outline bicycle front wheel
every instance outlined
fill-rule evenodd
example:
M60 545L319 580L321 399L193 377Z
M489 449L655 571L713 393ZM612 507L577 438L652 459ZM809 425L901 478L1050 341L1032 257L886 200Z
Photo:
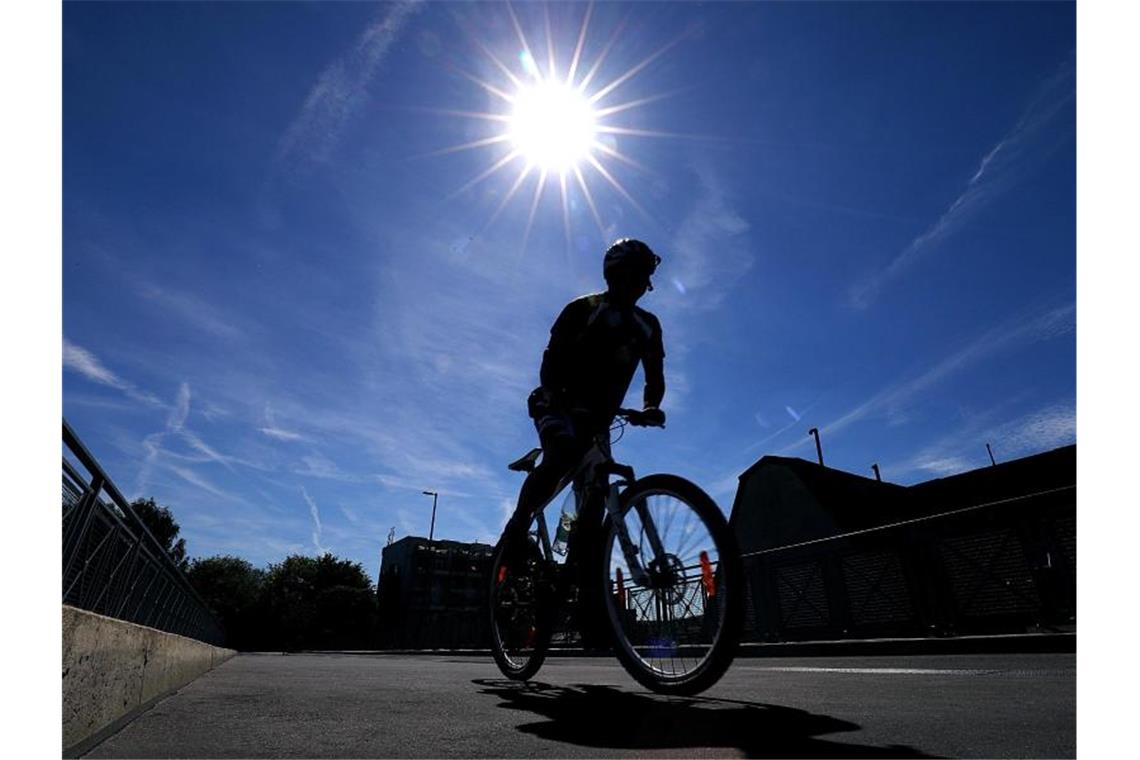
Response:
M621 507L625 528L647 577L641 584L633 578L613 520L607 516L602 533L602 584L605 610L613 635L616 656L633 678L651 690L671 694L696 694L710 687L725 673L735 655L743 619L743 570L735 540L724 517L714 501L695 484L673 475L653 475L637 480L622 495ZM656 551L650 537L655 533L661 541Z

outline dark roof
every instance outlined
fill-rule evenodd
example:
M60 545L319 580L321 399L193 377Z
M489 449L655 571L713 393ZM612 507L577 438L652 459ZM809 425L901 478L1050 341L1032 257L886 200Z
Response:
M493 545L477 542L462 542L444 539L434 539L429 542L428 538L419 536L406 536L383 548L396 547L402 547L406 544L411 547L432 545L434 548L452 550L485 550L489 551L493 549Z
M841 494L847 496L854 492L872 494L875 498L898 496L906 487L827 467L816 463L801 459L768 455L763 457L740 476L742 480L754 472L768 466L777 465L790 468L821 501L830 496Z
M906 487L822 466L802 459L765 456L742 473L730 519L742 542L756 550L889 524L895 522L1076 484L1076 446L1072 445L1016 460Z
M767 467L777 465L791 469L820 503L833 503L838 500L864 499L869 497L877 501L893 502L897 499L933 505L947 504L964 506L1076 484L1076 445L1072 444L1038 454L908 486L879 481L798 458L764 456L741 474L741 482Z
M744 551L757 550L835 535L839 533L869 528L907 517L906 489L896 484L882 482L796 458L765 456L742 475L730 518Z
M1076 485L1076 445L1074 444L1038 454L958 474L913 485L908 490L910 498L931 508L939 510L984 503L1069 486Z

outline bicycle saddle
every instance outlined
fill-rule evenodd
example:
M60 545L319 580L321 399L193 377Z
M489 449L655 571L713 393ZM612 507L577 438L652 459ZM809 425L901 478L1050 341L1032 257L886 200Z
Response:
M522 457L508 465L508 469L517 472L530 472L534 470L536 465L536 461L542 452L542 448L534 448Z

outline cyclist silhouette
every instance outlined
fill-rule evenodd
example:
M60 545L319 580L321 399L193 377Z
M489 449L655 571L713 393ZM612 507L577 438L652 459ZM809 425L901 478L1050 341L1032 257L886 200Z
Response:
M528 397L528 411L536 426L542 450L542 461L529 474L520 492L518 504L503 533L513 547L525 546L524 538L534 512L550 499L560 480L575 467L589 448L595 435L608 429L627 392L638 364L643 364L645 379L642 416L630 424L662 426L666 417L659 407L665 391L663 365L664 351L660 323L654 315L635 304L652 286L651 277L661 260L643 241L625 238L613 243L604 255L603 272L607 285L606 292L582 296L570 302L555 321L540 369L540 385Z

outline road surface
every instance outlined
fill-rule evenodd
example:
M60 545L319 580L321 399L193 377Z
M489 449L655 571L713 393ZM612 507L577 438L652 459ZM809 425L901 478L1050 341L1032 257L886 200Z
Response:
M529 686L504 680L489 657L338 654L244 654L236 657L155 705L85 755L94 758L592 757L1076 757L1076 663L1074 654L1021 654L738 659L722 682L698 698L667 698L649 693L633 682L613 659L552 658Z

